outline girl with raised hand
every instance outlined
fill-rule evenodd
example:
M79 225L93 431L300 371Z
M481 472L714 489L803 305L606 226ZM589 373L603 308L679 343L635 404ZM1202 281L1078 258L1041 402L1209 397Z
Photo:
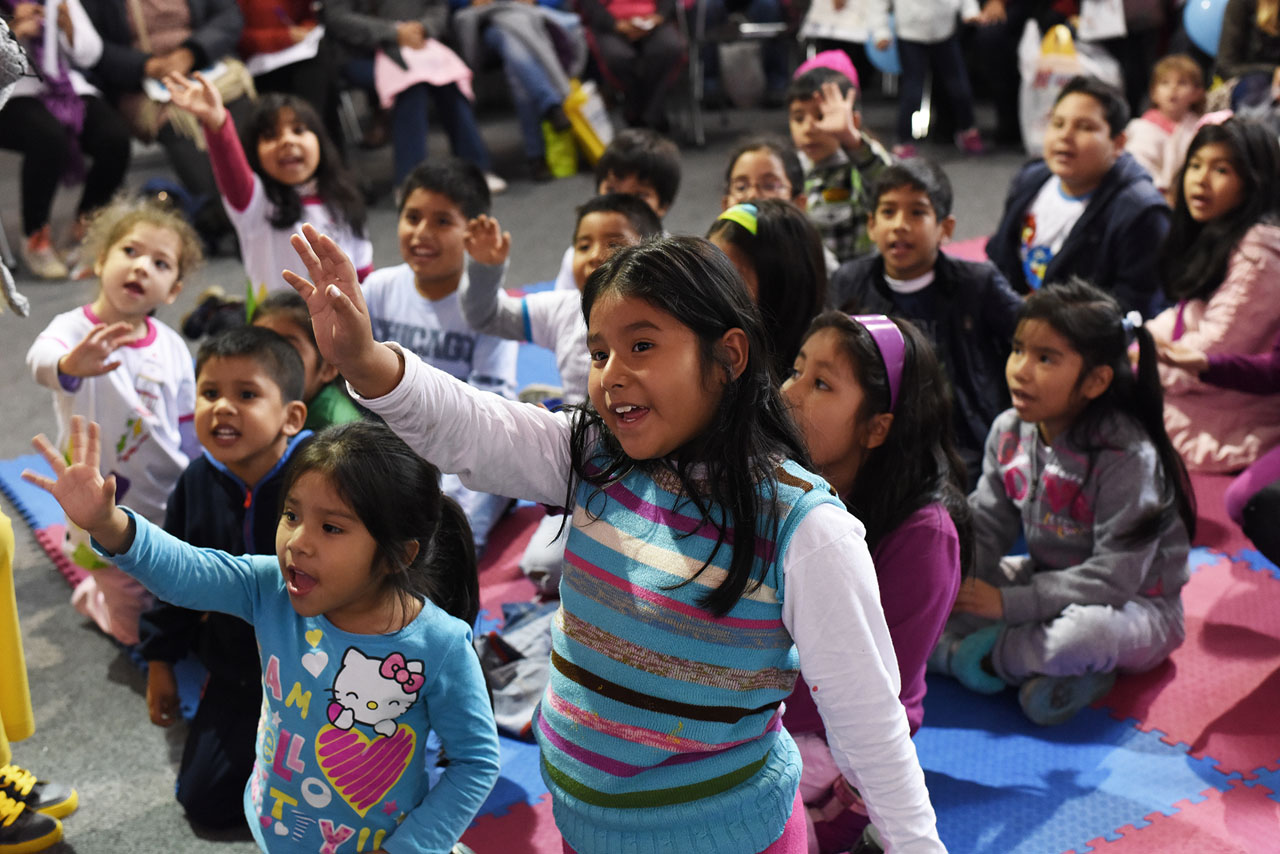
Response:
M1031 293L1020 311L1006 370L1013 406L997 418L988 437L981 479L969 497L975 545L974 575L962 584L952 617L929 662L931 670L949 673L978 693L998 693L1008 685L1019 686L1019 702L1030 720L1043 725L1061 724L1109 691L1119 672L1144 672L1162 663L1185 637L1180 590L1189 578L1187 555L1195 524L1194 496L1183 464L1165 432L1154 342L1147 330L1122 313L1115 298L1075 278ZM1028 556L1007 556L1021 532L1025 533ZM1130 365L1130 343L1139 345L1136 369Z
M941 634L957 594L963 568L971 559L970 514L964 493L966 470L952 443L948 380L929 341L910 323L880 315L852 316L833 310L818 316L810 326L781 391L802 431L814 467L831 484L850 512L865 525L885 616L893 642L902 683L900 695L913 736L924 718L926 660ZM842 852L856 846L868 823L866 805L835 764L812 693L802 678L787 701L784 723L795 738L804 762L800 791L808 810L810 853Z
M437 472L384 426L358 421L326 430L292 457L285 477L275 556L236 556L188 545L115 502L118 478L101 474L98 424L75 418L66 458L42 434L32 442L53 469L53 479L26 470L24 479L51 492L72 520L93 536L96 549L166 600L185 607L218 610L251 622L259 641L264 691L254 771L246 786L245 816L260 848L271 853L332 850L355 835L376 854L406 851L449 852L490 792L499 772L497 735L479 661L470 644L478 597L474 559L464 561L471 536L461 509L440 494ZM436 755L426 749L428 730L435 730L450 761L436 785L429 788L427 769Z
M361 279L373 269L372 246L365 233L366 215L365 203L354 177L343 164L338 149L312 105L297 95L264 94L254 105L248 124L240 136L217 88L198 71L192 79L174 71L164 78L174 105L194 115L202 124L210 160L225 209L235 229L251 292L287 290L280 280L281 271L295 262L288 238L304 221L314 223L333 236L356 263Z
M354 391L422 456L459 475L469 487L573 507L558 617L553 626L550 684L533 723L565 850L608 853L636 850L803 852L806 848L798 750L780 722L781 705L802 671L816 695L841 772L857 785L892 851L943 851L902 705L897 665L862 530L822 480L802 467L805 454L767 365L759 312L727 258L697 238L670 238L621 249L588 277L582 300L592 358L588 404L557 413L477 392L394 345L374 341L353 266L332 241L308 227L293 240L312 280L285 274L308 302L321 353L341 370Z

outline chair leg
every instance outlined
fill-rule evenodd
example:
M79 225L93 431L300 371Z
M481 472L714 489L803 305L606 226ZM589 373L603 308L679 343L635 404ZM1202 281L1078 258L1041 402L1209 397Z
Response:
M921 101L918 110L914 112L911 118L911 129L913 138L917 140L925 140L928 136L931 123L932 81L932 72L930 68L926 73Z

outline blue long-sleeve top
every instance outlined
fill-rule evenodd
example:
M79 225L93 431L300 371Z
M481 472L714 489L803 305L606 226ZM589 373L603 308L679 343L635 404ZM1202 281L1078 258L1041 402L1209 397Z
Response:
M392 634L354 634L339 629L323 616L301 617L291 606L276 556L241 556L189 546L133 513L137 533L129 549L111 559L163 599L185 607L226 612L252 623L257 634L263 674L264 706L258 729L255 769L246 787L243 808L258 845L267 852L314 852L350 839L349 850L384 849L389 852L448 852L481 807L499 773L499 752L495 726L479 662L471 646L471 629L427 600L415 620ZM436 756L425 749L428 730L435 730L450 761L436 785L429 789L427 771Z

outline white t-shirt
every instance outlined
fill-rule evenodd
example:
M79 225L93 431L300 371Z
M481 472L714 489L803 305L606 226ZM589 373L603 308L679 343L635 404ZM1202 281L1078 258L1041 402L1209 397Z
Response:
M1042 286L1045 271L1052 259L1062 247L1073 228L1086 209L1091 194L1075 198L1067 194L1058 177L1054 175L1043 186L1024 215L1020 238L1020 252L1027 284L1034 290Z
M117 499L151 521L162 525L168 496L191 458L202 452L194 432L195 378L191 354L182 338L167 325L147 317L147 333L140 339L117 349L111 356L122 364L103 376L59 381L57 362L85 337L99 320L88 305L57 315L29 348L26 362L36 382L52 390L58 431L58 449L68 449L71 417L76 414L99 423L101 430L101 471L117 477ZM79 563L80 539L87 550L87 537L72 538L71 558Z

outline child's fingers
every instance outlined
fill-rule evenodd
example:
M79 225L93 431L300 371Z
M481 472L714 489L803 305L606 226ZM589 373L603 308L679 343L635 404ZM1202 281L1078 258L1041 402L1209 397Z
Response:
M100 465L100 427L97 422L92 420L88 422L85 438L84 459L85 463L96 471Z
M303 297L304 301L308 301L315 294L317 290L311 281L298 275L290 270L286 269L282 271L282 279Z
M50 466L56 478L61 476L66 469L66 463L63 457L57 450L45 434L41 433L32 438L32 446L45 460ZM24 479L28 473L34 477L52 484L48 479L30 472L24 472ZM32 482L42 486L33 479L28 478Z
M500 249L504 252L509 251L511 244L511 236L510 232L504 231L501 236Z
M306 268L309 275L313 281L317 281L323 272L319 258L316 253L312 241L307 235L307 231L310 227L311 234L315 234L315 230L308 225L304 225L301 234L295 234L291 236L290 243Z

